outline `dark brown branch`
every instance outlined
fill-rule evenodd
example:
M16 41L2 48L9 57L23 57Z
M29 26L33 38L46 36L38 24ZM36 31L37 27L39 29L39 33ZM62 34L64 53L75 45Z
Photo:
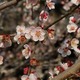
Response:
M16 4L20 1L22 0L13 0L11 1L7 2L9 1L4 1L6 2L0 5L0 10L2 10L6 8Z
M45 28L46 30L50 27L58 22L69 15L73 12L78 8L79 8L80 5L77 6L73 8L75 9L73 9L69 12L55 21L51 24Z

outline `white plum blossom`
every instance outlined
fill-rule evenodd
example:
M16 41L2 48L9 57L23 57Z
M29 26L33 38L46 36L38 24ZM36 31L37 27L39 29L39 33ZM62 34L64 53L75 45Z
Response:
M46 4L47 6L51 11L51 9L55 9L55 3L51 1L53 0L46 0Z
M31 31L36 27L30 26L32 27L27 27L25 30L25 37L28 39L32 38L31 37Z
M79 5L80 4L80 0L71 0L72 3L76 5Z
M80 49L78 48L79 40L75 38L74 37L71 41L71 45L74 50L78 53L80 53Z
M33 40L36 41L43 41L45 37L45 31L40 27L36 27L33 31L32 29L31 35Z
M25 43L27 39L26 38L24 35L16 34L18 35L14 36L14 42L15 40L18 44L22 43Z
M68 33L71 33L76 32L76 31L78 27L76 24L72 23L67 25L67 29Z
M16 28L17 35L18 34L22 34L20 35L25 34L25 26L23 25L19 26L19 24Z
M31 53L31 49L29 45L25 44L24 47L25 49L22 50L22 55L27 59L30 57Z
M69 19L69 23L75 23L76 21L75 17L73 16L72 15Z
M58 52L63 56L61 57L66 57L70 55L71 55L71 51L68 49L67 45L63 44L65 45L62 45L59 49L58 47Z
M29 80L29 76L25 75L23 75L22 77L21 75L21 80Z
M4 64L3 63L3 56L0 56L0 65Z
M39 20L45 22L48 20L48 16L49 16L48 12L44 10L42 10L39 16Z

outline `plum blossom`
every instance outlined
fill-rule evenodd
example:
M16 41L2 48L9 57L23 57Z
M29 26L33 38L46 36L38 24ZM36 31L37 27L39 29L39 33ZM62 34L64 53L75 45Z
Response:
M25 30L25 37L28 39L32 38L31 37L31 31L36 27L30 26L32 27L27 27Z
M71 41L71 45L74 50L78 53L80 53L80 49L78 48L79 40L75 38L74 37Z
M54 35L55 33L54 29L48 29L48 35L50 39L54 39Z
M71 52L67 46L68 45L63 44L65 45L62 45L59 49L58 47L58 52L63 56L61 57L66 57L72 54L71 53Z
M46 4L47 6L51 11L51 9L55 9L55 3L51 1L53 0L46 0Z
M32 80L37 80L37 77L35 73L32 73L29 75L29 79Z
M27 38L23 35L16 34L18 35L14 36L14 41L17 41L18 44L25 43L27 39L25 39Z
M76 31L78 27L76 24L72 23L73 24L69 24L68 23L67 28L68 33L72 33Z
M31 55L31 49L29 45L25 44L24 47L25 49L22 50L22 54L27 60Z
M3 56L0 56L0 65L4 64L3 63Z
M69 23L75 23L76 21L76 20L72 15L69 19Z
M36 27L33 31L32 29L31 35L33 40L36 41L43 41L45 37L45 31L40 27Z
M17 35L18 34L22 34L20 35L25 34L25 26L23 25L19 26L19 24L16 28Z
M44 10L42 10L39 16L39 20L45 22L48 20L48 16L49 16L48 12Z
M80 0L71 0L72 3L76 5L79 5L80 4Z

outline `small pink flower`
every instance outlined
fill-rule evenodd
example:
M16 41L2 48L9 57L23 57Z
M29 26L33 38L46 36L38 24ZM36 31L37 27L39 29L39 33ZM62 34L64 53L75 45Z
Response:
M25 69L24 67L24 74L27 74L29 69L27 66Z
M40 21L46 22L48 19L49 14L48 13L47 11L42 10L39 16Z
M68 24L67 26L67 30L69 33L76 32L76 31L78 27L76 24L72 23L73 24Z
M32 29L31 35L33 40L36 41L43 41L45 37L45 31L40 27L36 27L33 31Z
M22 50L22 54L27 60L31 55L31 49L29 45L25 44L24 47L25 49Z
M0 65L4 64L3 63L3 56L0 56Z
M56 3L52 2L52 0L46 0L47 7L51 10L51 9L55 9L55 4Z

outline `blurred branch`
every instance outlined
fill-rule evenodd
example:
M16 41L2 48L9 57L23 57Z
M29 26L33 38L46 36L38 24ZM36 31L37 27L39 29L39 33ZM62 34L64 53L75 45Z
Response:
M13 0L11 1L8 2L8 1L3 2L0 6L0 10L2 10L6 8L16 4L20 1L22 0Z
M46 30L50 27L58 22L69 15L73 13L76 9L80 7L80 3L79 5L74 7L71 11L61 17L48 26L45 28Z
M80 68L80 57L79 55L78 60L76 60L75 64L65 71L59 74L59 75L52 79L53 80L63 80L69 77L77 72ZM63 75L64 75L64 76L63 77Z

